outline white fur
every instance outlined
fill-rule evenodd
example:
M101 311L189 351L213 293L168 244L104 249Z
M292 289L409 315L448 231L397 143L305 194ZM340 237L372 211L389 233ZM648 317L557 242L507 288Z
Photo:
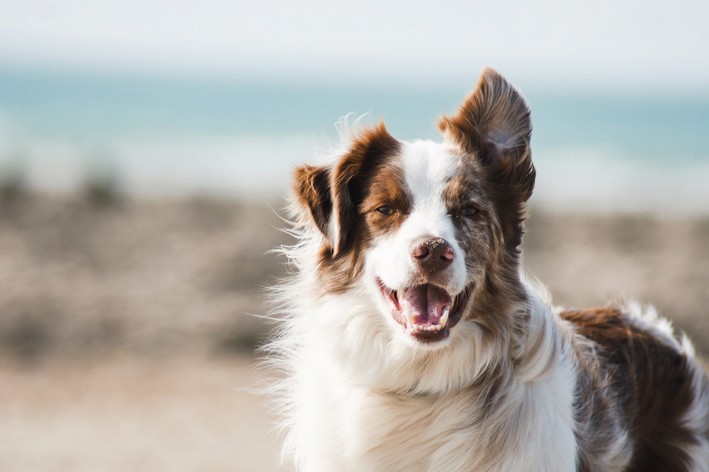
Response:
M695 399L688 411L684 419L684 423L691 429L696 431L707 430L709 423L709 393L709 389L705 372L701 368L699 363L692 364L693 370L693 375L692 384L695 395ZM709 437L706 435L698 437L699 442L687 451L689 455L693 460L692 466L692 470L696 472L709 472ZM682 351L692 358L694 357L694 348L685 336L682 340Z
M454 238L454 227L440 198L445 180L457 170L459 158L446 145L427 142L406 143L403 156L405 180L413 192L413 211L395 235L378 243L366 256L366 271L359 283L345 294L315 298L316 275L311 264L321 240L316 233L301 234L302 242L288 253L300 271L281 295L290 315L281 337L272 347L284 358L288 374L281 387L287 434L286 453L293 456L301 471L421 470L567 471L574 468L576 453L573 430L574 367L548 306L532 294L529 337L533 352L503 379L507 396L498 412L488 418L478 390L469 388L488 367L510 351L508 344L490 345L475 322L461 321L442 348L431 350L411 341L399 326L393 323L373 284L374 276L382 277L388 286L398 288L409 278L408 253L412 241L423 236L440 236L450 241L456 257L449 286L453 294L462 291L466 278L461 250ZM503 453L494 457L484 453L486 443L503 449ZM418 422L429 422L427 429L411 428ZM472 422L477 416L487 419Z
M592 342L584 347L570 324L561 320L548 301L545 292L525 283L528 301L503 314L524 323L518 331L491 342L475 322L464 319L452 329L449 339L432 349L412 340L390 316L374 281L377 276L395 290L404 285L415 269L408 254L412 243L422 236L439 236L450 242L455 255L448 288L452 294L464 290L467 274L454 226L440 197L445 180L458 170L459 158L449 145L421 141L403 144L402 157L405 179L413 194L413 209L404 224L393 234L377 241L365 256L365 271L355 285L344 293L319 296L315 262L323 238L313 227L295 231L300 243L284 250L298 271L277 295L287 316L277 339L270 346L273 361L286 373L277 388L286 439L284 453L295 461L298 470L310 472L353 471L575 471L578 452L575 406L579 351L594 356ZM691 356L690 343L675 341L670 325L652 312L633 305L628 311L630 320ZM706 378L697 366L694 381L698 399L687 414L686 423L700 431L709 420ZM618 427L600 470L622 470L629 459L628 434ZM484 401L486 385L476 386L476 382L492 365L504 366L497 406L492 412ZM705 439L691 451L697 470L707 470L709 445Z
M472 324L455 327L454 338L448 346L438 351L418 350L407 343L394 343L389 326L372 320L381 319L376 308L357 302L362 298L348 294L332 297L316 306L303 306L291 321L291 328L305 337L289 361L294 374L283 387L289 392L289 453L294 455L300 471L419 470L442 471L473 470L508 471L573 471L576 458L572 408L575 371L548 307L541 302L535 308L531 344L540 348L506 380L504 387L509 396L494 416L473 425L470 420L485 412L475 389L463 389L500 353L495 348L483 348L480 336ZM505 438L501 446L506 453L493 459L474 451L495 438ZM411 426L430 420L428 428L422 429Z
M455 236L455 228L441 198L444 187L449 178L459 170L461 158L454 153L451 147L429 141L417 141L410 143L403 143L402 155L403 171L407 186L412 192L413 208L400 228L391 235L380 239L374 247L367 253L365 261L365 281L373 299L377 301L381 313L387 313L388 309L381 298L377 294L378 288L375 281L379 277L390 289L399 290L405 286L417 270L416 264L409 254L415 242L425 238L440 237L448 241L454 254L446 288L450 294L456 295L464 290L466 282L466 271L463 252ZM404 342L413 342L396 324L390 316L384 316ZM446 343L437 343L441 346Z
M367 268L370 275L380 277L386 285L394 289L399 289L405 285L416 269L413 259L408 256L414 242L424 237L441 237L450 243L454 253L453 266L449 288L453 293L458 293L465 287L466 277L462 251L455 237L455 229L441 198L446 181L457 171L460 165L460 158L451 153L445 145L428 141L419 141L411 143L404 143L402 154L405 180L412 193L413 207L402 226L392 235L379 241L367 256Z

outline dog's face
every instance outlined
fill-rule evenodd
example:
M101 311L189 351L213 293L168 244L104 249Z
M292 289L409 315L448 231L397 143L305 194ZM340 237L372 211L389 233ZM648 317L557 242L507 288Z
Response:
M417 346L442 347L457 323L468 320L494 331L496 311L512 298L522 296L518 286L518 260L526 201L531 194L535 176L529 146L531 127L528 107L520 95L495 71L486 69L473 93L465 101L456 116L442 118L439 126L444 135L443 144L426 141L401 142L392 137L382 125L361 133L342 157L331 167L300 167L294 175L297 201L307 224L313 225L323 235L317 271L322 294L341 293L364 286L394 333Z

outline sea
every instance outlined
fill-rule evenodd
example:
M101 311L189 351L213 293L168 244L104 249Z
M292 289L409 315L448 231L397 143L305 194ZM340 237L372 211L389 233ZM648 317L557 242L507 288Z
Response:
M384 120L390 132L399 139L440 139L436 124L440 115L453 113L475 82L417 83L414 77L407 83L358 81L296 80L286 76L252 77L218 77L114 74L0 66L0 181L17 180L34 189L50 192L70 192L91 181L106 181L133 195L154 196L211 195L255 199L276 199L288 193L290 174L298 164L326 161L340 144L335 124L343 117L374 124ZM574 89L516 82L531 106L534 131L532 146L538 177L532 204L554 210L598 212L630 212L709 215L709 95L679 90L668 92L606 90L590 86Z

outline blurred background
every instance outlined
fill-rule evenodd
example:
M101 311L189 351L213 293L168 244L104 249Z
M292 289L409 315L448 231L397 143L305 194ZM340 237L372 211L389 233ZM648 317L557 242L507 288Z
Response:
M279 217L295 164L320 160L338 141L333 123L350 112L373 123L383 119L396 138L438 138L435 124L441 114L452 113L474 85L483 65L495 67L525 93L533 111L533 151L539 175L525 245L526 269L550 286L556 303L572 306L596 305L625 296L653 303L693 337L701 354L709 353L709 34L709 3L701 1L566 2L549 0L479 2L338 2L319 0L284 2L129 0L0 0L0 470L278 470L278 438L257 387L268 382L269 372L257 369L254 349L269 336L263 289L285 274L284 262L267 251L289 241Z

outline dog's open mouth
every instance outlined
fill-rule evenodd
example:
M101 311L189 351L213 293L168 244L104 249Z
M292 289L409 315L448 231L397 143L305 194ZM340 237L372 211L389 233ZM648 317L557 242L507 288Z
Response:
M451 328L457 324L461 317L469 297L471 286L466 287L462 292L455 296L450 295L445 289L432 284L424 284L406 288L398 291L388 288L381 280L377 279L378 285L385 300L391 308L393 317L406 331L409 335L422 342L435 342L443 340L449 336Z

